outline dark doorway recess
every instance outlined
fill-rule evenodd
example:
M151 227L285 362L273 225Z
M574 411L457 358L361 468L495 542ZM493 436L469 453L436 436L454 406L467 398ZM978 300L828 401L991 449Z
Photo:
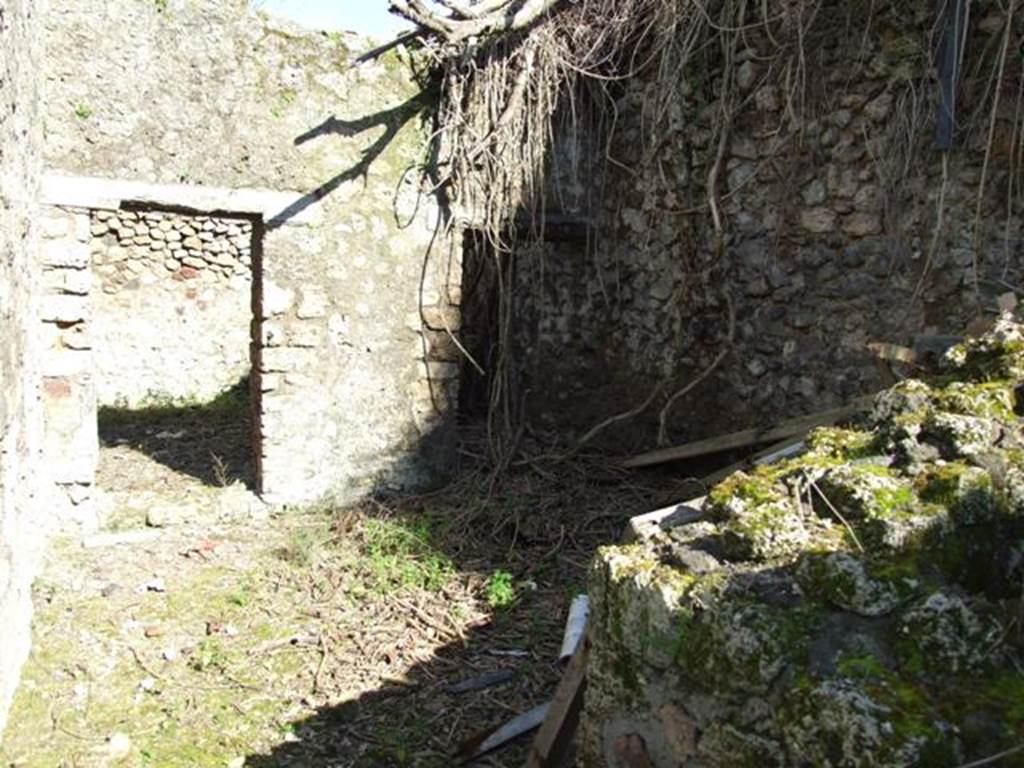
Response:
M461 341L480 369L468 360L463 360L459 392L459 416L467 420L479 420L487 417L494 370L498 357L500 336L499 315L499 266L493 246L480 231L470 230L465 235L463 249L461 322Z

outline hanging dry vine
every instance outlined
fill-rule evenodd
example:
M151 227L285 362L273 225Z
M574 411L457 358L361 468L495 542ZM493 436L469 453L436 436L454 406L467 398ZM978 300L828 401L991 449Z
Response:
M707 72L714 83L710 93L717 107L704 206L712 227L711 248L716 259L722 258L729 231L720 180L732 122L762 85L777 87L783 107L776 133L800 137L814 108L812 92L825 90L810 69L808 51L816 29L848 25L843 36L864 46L883 3L873 0L857 15L844 4L813 0L507 0L388 0L391 11L413 22L441 77L436 185L444 191L460 224L482 231L489 243L498 284L498 358L492 362L489 426L493 456L500 467L508 463L521 430L521 396L515 388L513 345L507 344L514 314L510 252L520 246L512 221L526 211L538 220L545 201L544 173L556 129L576 131L581 118L580 93L589 92L597 125L586 126L610 147L618 119L614 85L641 73L650 87L646 96L654 107L642 116L644 158L654 158L687 72ZM880 175L888 188L898 189L922 143L920 129L932 109L925 97L932 41L921 41L914 64L919 73L893 85L896 104L903 106L879 155ZM1013 10L1022 0L999 0L1008 26L991 72L989 90L973 102L974 114L996 115L1004 80L1021 77L1019 61L1007 66L1007 52L1020 37ZM755 51L760 80L743 95L734 87L739 50ZM1015 121L1010 154L1012 176L1021 174L1019 123ZM678 396L663 404L660 422L664 440L666 415ZM649 162L645 159L626 172L637 173ZM866 67L869 56L862 54L855 64ZM541 238L539 225L530 231Z

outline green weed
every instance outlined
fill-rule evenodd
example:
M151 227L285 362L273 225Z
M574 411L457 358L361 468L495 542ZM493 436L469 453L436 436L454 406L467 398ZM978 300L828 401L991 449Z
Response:
M298 528L290 532L287 544L279 551L283 559L297 566L304 567L311 565L316 560L316 552L321 542L316 530L309 528Z
M211 670L224 670L228 662L228 656L217 638L210 637L203 640L199 643L189 660L189 666L193 669L200 672Z
M88 106L84 104L75 105L74 111L74 115L81 120L86 120L92 116L93 110Z
M488 580L485 589L486 598L490 607L496 609L506 608L514 602L516 597L512 574L507 571L498 569L491 576Z
M432 544L431 522L427 517L410 525L388 520L372 519L365 522L362 529L364 554L375 590L386 592L407 589L423 589L429 591L437 591L443 588L453 576L455 569L450 559L436 550Z

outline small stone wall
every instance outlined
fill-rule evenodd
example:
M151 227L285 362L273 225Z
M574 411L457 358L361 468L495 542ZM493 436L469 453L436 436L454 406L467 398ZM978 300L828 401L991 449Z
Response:
M1022 653L1019 607L1024 561L1024 327L1005 317L991 334L952 349L934 381L907 380L877 396L870 416L850 429L817 429L802 457L730 476L701 500L634 529L635 542L601 549L592 572L588 685L581 727L582 765L588 768L664 768L722 766L893 768L967 765L1020 746L1024 737Z
M97 396L100 405L135 407L172 402L203 402L236 384L249 373L252 293L252 221L186 215L157 211L94 211L90 226L93 267L96 285L93 298L92 327L97 375Z
M38 349L33 338L38 271L35 257L38 235L38 195L42 139L40 98L43 57L41 14L47 4L33 0L8 0L0 12L0 130L0 739L22 665L30 649L31 589L49 509L40 503L38 486L41 433L39 401Z

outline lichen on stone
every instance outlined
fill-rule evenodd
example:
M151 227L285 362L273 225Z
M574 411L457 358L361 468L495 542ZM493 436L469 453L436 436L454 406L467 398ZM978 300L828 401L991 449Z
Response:
M826 459L854 460L870 456L877 451L876 436L870 432L860 430L837 427L822 427L814 430L809 434L806 441L809 455Z
M978 612L960 595L950 589L942 589L934 592L912 607L902 616L899 628L901 643L906 662L910 668L937 673L976 671L998 663L1002 653L1002 640L1005 630L999 622Z
M938 411L930 413L923 426L923 433L935 443L943 458L951 460L965 458L969 459L989 451L1000 436L1001 430L998 423L989 418Z
M942 377L905 381L875 397L872 412L859 427L827 427L810 434L804 456L732 475L709 491L700 518L663 533L629 553L630 566L613 557L605 565L624 577L597 598L608 604L594 613L622 616L614 660L596 632L594 651L602 669L621 663L630 671L600 672L590 684L586 718L617 709L608 679L621 679L633 713L668 703L692 714L701 735L695 742L694 764L721 766L819 766L879 768L953 766L982 758L1024 742L1024 642L1016 628L1024 573L1024 430L1018 417L1019 377L1024 375L1024 329L1001 322L992 336L968 341L948 355Z
M716 723L703 733L700 741L701 757L704 764L713 768L733 768L750 766L750 768L768 768L785 765L782 746L779 742L751 732L742 730L730 724Z
M711 611L706 611L682 624L676 661L684 675L701 680L703 685L710 683L720 690L736 689L752 691L766 691L771 683L778 678L788 663L804 652L804 640L812 620L798 611L785 612L752 601L722 600Z
M971 525L991 520L997 511L998 501L989 472L959 461L932 465L915 479L915 486L922 501L947 508L951 517L958 525Z

